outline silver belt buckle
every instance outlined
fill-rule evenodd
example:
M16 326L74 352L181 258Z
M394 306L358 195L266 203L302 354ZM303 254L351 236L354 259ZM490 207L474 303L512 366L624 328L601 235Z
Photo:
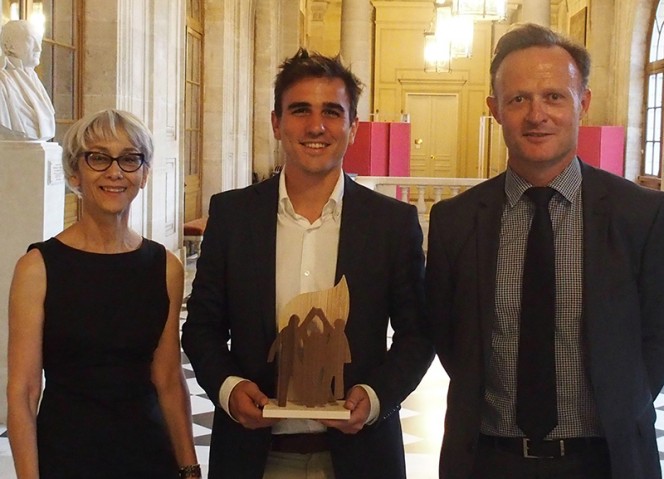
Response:
M529 446L531 442L529 438L522 438L522 450L524 458L554 458L554 456L542 456L534 455L530 454ZM559 440L558 443L559 443L560 457L565 456L565 449L564 440Z
M530 454L529 449L530 439L526 437L522 439L522 447L523 457L526 458L537 458L540 456L535 456Z

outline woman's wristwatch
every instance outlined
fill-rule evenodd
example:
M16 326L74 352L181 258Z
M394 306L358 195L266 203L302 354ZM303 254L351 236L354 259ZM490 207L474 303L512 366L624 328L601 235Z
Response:
M184 466L179 469L179 479L188 479L190 478L197 479L201 478L201 469L199 464L192 465L188 465Z

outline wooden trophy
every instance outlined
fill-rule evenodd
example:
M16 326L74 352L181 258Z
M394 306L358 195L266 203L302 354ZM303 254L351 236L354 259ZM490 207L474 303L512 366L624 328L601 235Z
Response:
M279 332L268 354L268 363L277 359L278 378L277 383L277 398L271 400L263 409L263 416L275 418L336 419L350 419L350 411L343 407L345 393L343 379L344 364L351 362L350 350L345 333L345 327L349 312L349 293L346 280L343 276L336 286L327 290L301 294L292 299L283 309L278 319Z

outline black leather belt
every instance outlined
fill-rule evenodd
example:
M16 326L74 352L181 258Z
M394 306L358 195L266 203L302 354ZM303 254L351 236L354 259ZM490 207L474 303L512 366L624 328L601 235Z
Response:
M326 433L297 433L295 434L273 434L271 441L271 450L276 452L305 454L309 454L323 452L329 450L329 446Z
M490 436L481 434L479 441L482 445L489 446L501 451L517 454L525 458L559 458L567 455L602 450L606 450L607 446L606 440L598 437L586 437L552 440L548 440L536 443L527 438L517 438Z

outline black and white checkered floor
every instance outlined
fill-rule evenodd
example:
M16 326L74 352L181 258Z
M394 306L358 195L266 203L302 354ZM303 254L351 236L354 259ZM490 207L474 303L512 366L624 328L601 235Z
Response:
M404 402L400 414L402 423L407 465L408 477L414 479L437 479L438 456L442 437L445 411L445 395L448 385L448 378L436 359L419 386ZM193 371L185 355L183 353L183 366L191 395L193 422L193 430L198 458L206 477L213 412L213 408L205 393L196 382ZM0 424L0 479L15 479L10 449L5 427ZM661 460L664 468L664 394L660 394L656 400L658 439ZM186 319L186 311L183 310L181 320Z

